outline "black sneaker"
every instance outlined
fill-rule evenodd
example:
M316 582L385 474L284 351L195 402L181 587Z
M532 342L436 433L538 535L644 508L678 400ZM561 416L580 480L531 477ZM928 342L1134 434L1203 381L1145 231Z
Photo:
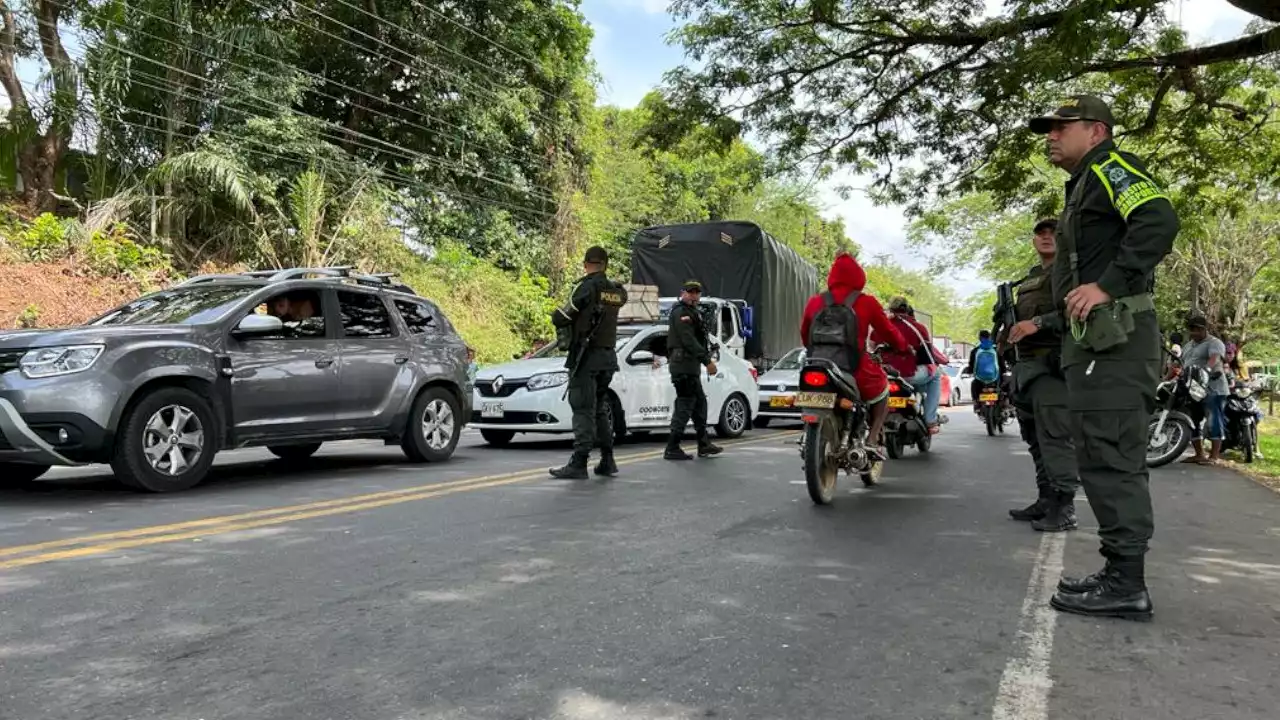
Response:
M697 450L698 457L703 458L717 455L723 452L722 448L708 441L706 443L700 444Z
M664 453L663 458L665 460L678 461L687 460L691 460L694 458L678 446L673 448L667 448Z

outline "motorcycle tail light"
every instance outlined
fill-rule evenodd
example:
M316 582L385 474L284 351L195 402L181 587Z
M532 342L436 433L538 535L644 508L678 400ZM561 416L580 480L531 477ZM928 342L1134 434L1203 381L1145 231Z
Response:
M890 393L897 393L900 391L901 387L897 382L889 382L889 389Z
M803 422L807 424L817 424L819 421L818 415L806 414L802 416Z
M825 372L819 371L805 371L802 377L802 383L807 386L814 387L819 387L824 386L828 383L828 378Z

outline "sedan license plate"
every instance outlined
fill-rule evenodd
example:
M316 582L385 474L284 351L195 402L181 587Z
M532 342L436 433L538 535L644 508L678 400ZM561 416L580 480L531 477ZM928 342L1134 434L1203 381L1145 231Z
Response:
M834 408L836 400L836 393L809 392L798 392L795 397L795 406L828 409Z
M995 393L984 393L979 396L979 402L996 402L999 396Z
M771 398L769 403L770 407L790 407L793 402L793 398L789 396L776 396Z
M888 408L903 408L907 407L909 398L905 397L894 397L892 396L888 398Z
M504 415L504 408L502 403L484 403L481 408L481 418L502 418Z

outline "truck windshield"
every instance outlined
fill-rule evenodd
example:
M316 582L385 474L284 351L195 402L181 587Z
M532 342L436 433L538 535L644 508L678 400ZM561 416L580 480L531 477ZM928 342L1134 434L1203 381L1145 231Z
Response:
M197 286L171 289L140 298L89 322L89 326L136 325L199 324L216 320L260 288L256 285L222 285L218 286Z

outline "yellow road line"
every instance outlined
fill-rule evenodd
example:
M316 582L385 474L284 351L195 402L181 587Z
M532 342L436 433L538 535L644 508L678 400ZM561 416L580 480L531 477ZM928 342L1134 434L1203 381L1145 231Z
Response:
M0 570L10 569L101 554L113 551L179 541L376 508L459 493L520 483L539 478L548 478L544 470L532 470L504 475L488 476L325 501L124 531L86 536L24 546L0 548L0 556L25 555L0 562ZM618 457L618 465L626 465L662 457L663 451L647 451ZM741 445L785 437L793 433L783 432L752 439L729 442L725 445Z

